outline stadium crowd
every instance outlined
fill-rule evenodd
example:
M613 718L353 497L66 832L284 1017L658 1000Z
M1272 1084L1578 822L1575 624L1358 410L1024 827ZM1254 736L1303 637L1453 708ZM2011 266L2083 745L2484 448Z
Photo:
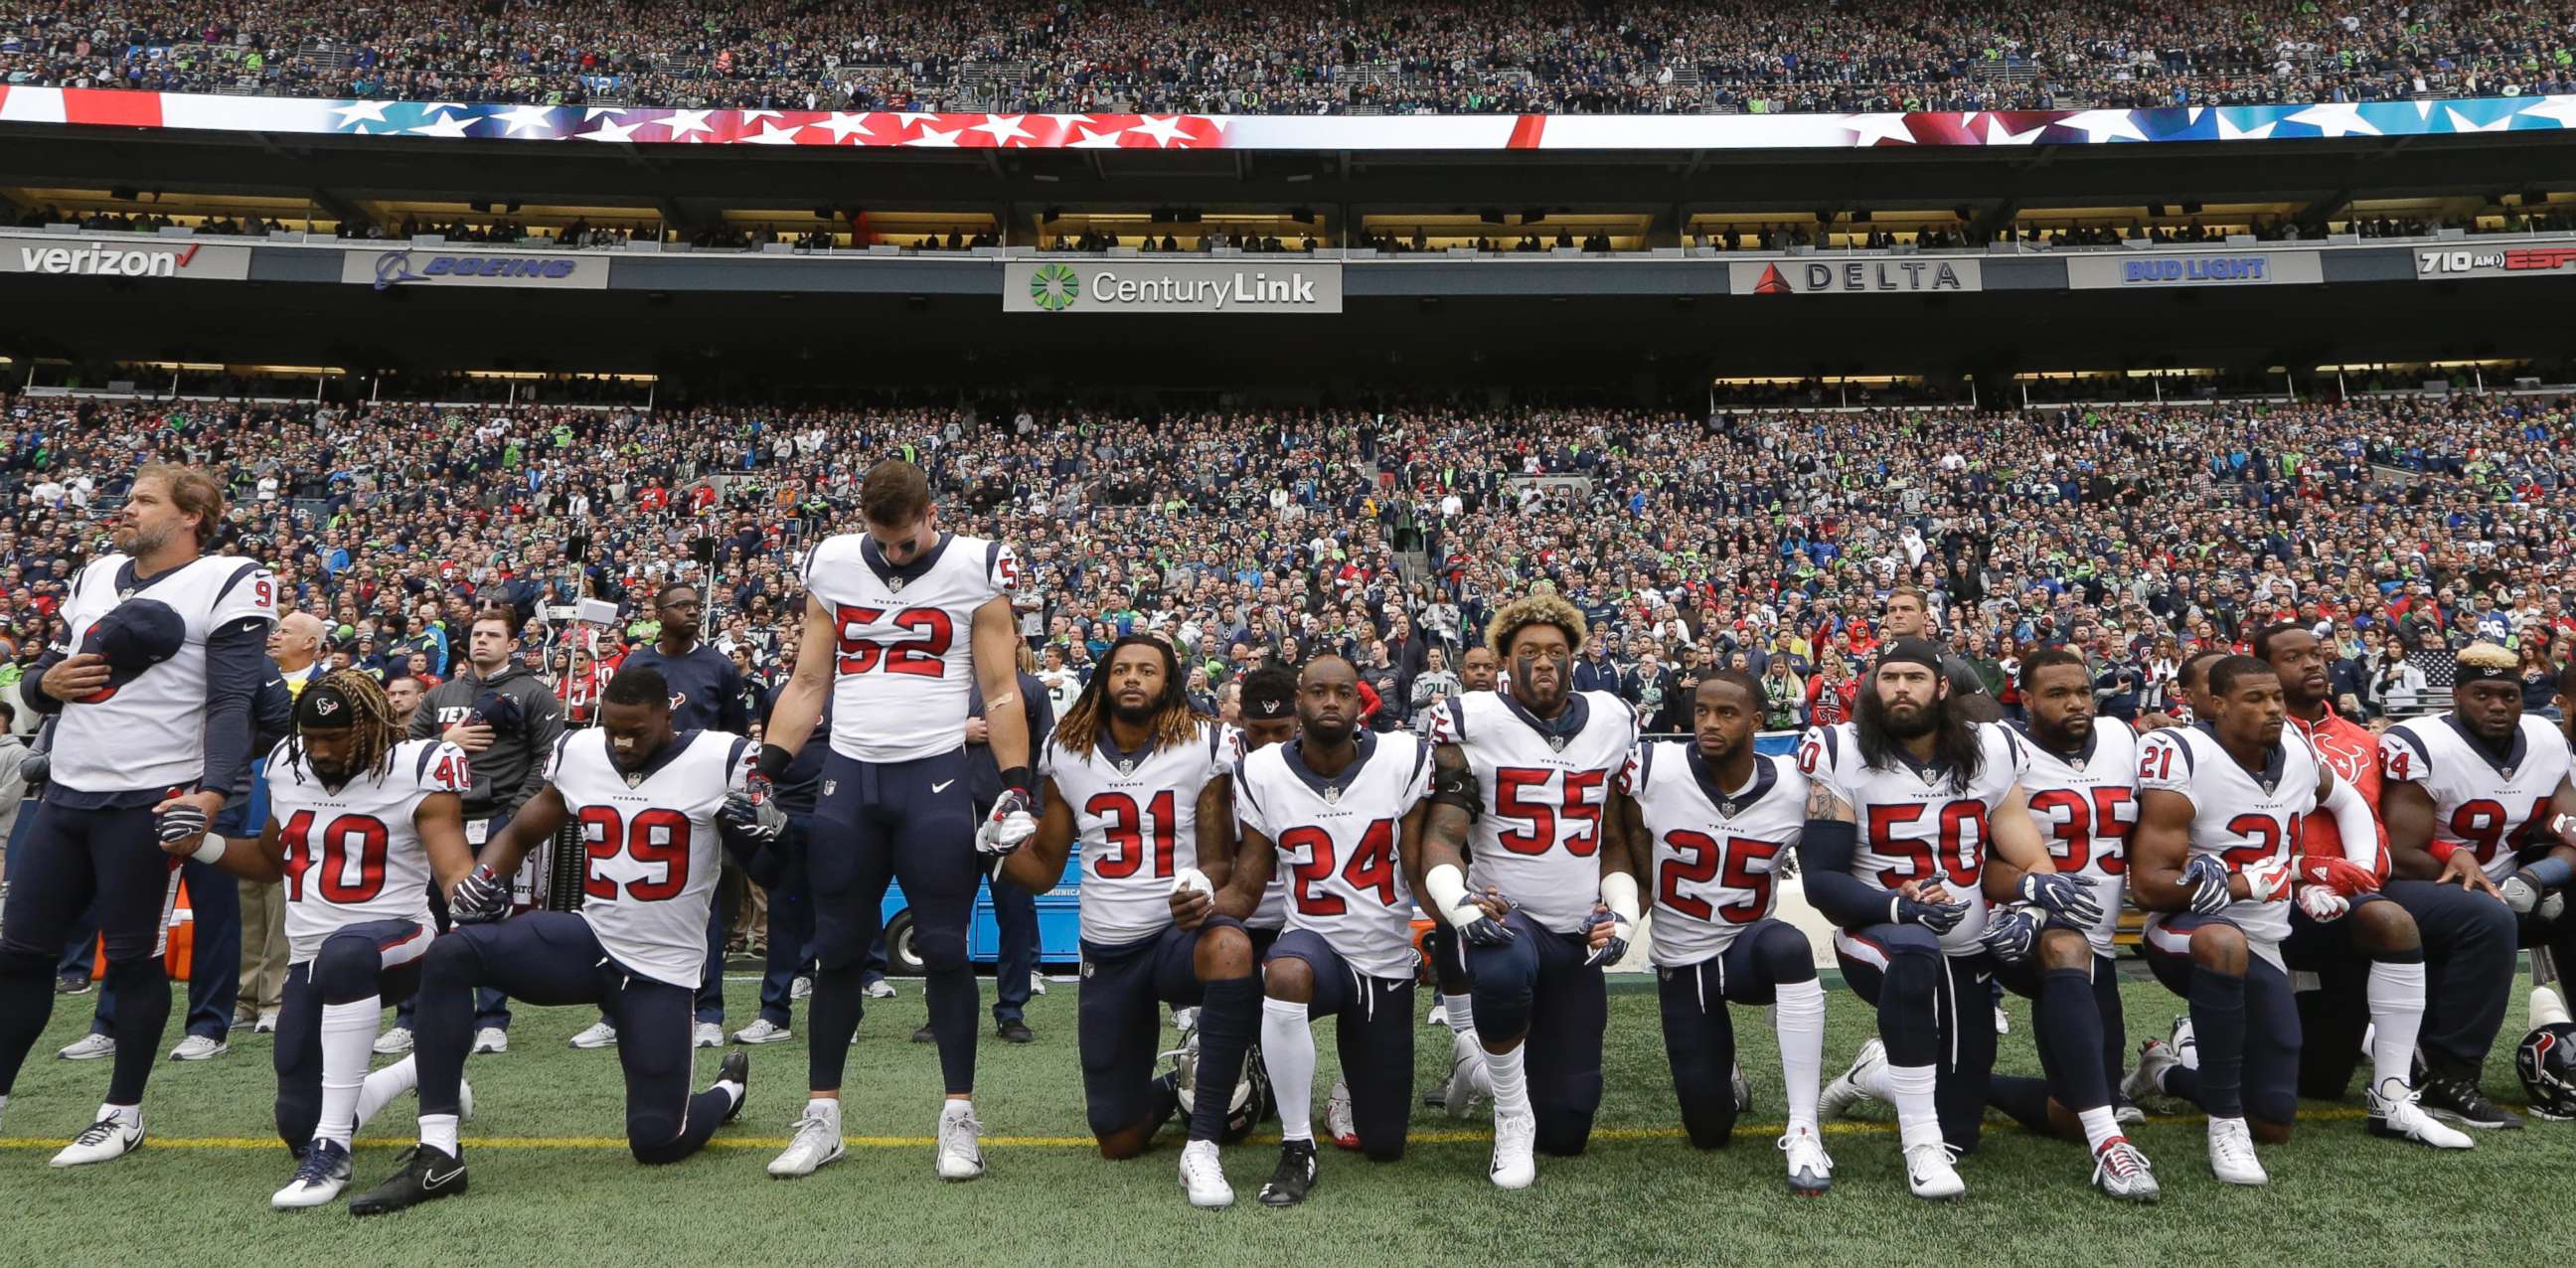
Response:
M1940 631L2012 710L2010 674L2024 648L2072 642L2090 659L2108 712L2126 717L2161 707L2181 654L2198 645L2242 646L2255 627L2286 613L2331 635L2336 693L2350 712L2372 715L2445 678L2453 646L2486 637L2524 654L2532 708L2545 707L2576 622L2576 564L2567 550L2574 400L2459 394L2317 403L1798 412L1404 405L1363 408L1146 412L1000 401L861 409L143 404L16 396L0 419L0 679L15 678L53 636L63 583L104 540L98 523L141 456L211 464L233 486L227 549L269 559L293 606L323 617L335 655L388 677L450 675L472 611L606 598L622 612L599 663L653 638L651 593L675 579L708 591L708 637L746 669L758 719L797 642L800 550L852 522L857 478L878 458L905 455L929 470L945 526L1017 543L1023 632L1061 708L1112 639L1141 625L1177 638L1203 704L1264 657L1348 654L1380 699L1377 726L1408 726L1458 685L1454 670L1496 604L1545 582L1575 600L1602 634L1579 667L1579 686L1620 690L1654 730L1681 729L1686 689L1704 666L1737 665L1763 677L1773 728L1841 717L1888 590L1908 582L1930 590ZM560 630L524 643L529 661L579 700L590 665Z
M211 14L153 0L41 0L0 18L0 82L198 92L232 88L301 96L693 107L1278 113L1820 111L2096 108L2576 92L2576 9L2563 0L2514 5L2325 3L2320 0L2197 0L2156 10L2098 0L2035 8L1983 3L1854 0L1840 4L1467 4L1438 0L1264 11L1203 0L1109 0L1080 6L1036 0L947 8L881 0L762 0L718 7L595 0L498 0L463 10L335 6L303 0L262 0Z

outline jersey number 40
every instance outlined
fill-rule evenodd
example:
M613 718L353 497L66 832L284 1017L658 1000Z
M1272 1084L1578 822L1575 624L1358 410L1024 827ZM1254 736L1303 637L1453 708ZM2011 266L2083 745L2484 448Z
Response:
M285 848L285 874L289 901L303 901L305 876L318 871L317 893L325 902L346 906L366 903L378 896L384 886L389 835L386 825L373 816L346 813L331 820L317 836L312 830L317 814L308 809L298 811L281 827L280 838ZM357 865L354 878L350 866L353 858Z

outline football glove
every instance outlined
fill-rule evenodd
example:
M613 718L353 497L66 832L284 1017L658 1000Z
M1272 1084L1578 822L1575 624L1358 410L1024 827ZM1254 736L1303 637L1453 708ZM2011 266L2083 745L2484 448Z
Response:
M2224 862L2217 855L2200 855L2190 859L2182 870L2180 884L2191 889L2190 910L2196 915L2213 916L2224 911L2234 900L2229 880L2230 874Z
M1931 903L1899 895L1895 900L1892 916L1895 923L1921 925L1940 935L1947 935L1963 921L1968 909L1965 902Z
M718 813L718 820L742 841L763 846L773 843L784 829L788 818L776 805L774 799L756 797L753 793L746 791L729 794Z
M456 887L451 896L450 905L452 921L461 925L491 923L503 918L510 912L511 886L489 866L478 864Z
M2017 905L1997 908L1991 912L1989 923L1979 936L1980 943L2003 964L2015 964L2026 958L2034 948L2039 932L2039 924L2027 909Z
M162 845L167 846L201 836L208 830L212 818L200 805L182 800L157 813L155 818L157 839Z
M2025 873L2017 888L2018 898L2082 926L2096 925L2106 913L2092 887L2074 876L2052 873Z
M2343 896L2376 891L2380 884L2379 878L2371 871L2340 857L2311 857L2300 860L2296 867L2297 879L2309 885L2326 887Z
M1587 943L1592 930L1605 922L1614 926L1609 940L1592 951L1585 962L1585 967L1613 964L1627 956L1634 931L1634 924L1620 918L1606 906L1597 906L1582 926Z
M2289 897L2294 875L2293 868L2287 860L2269 859L2248 865L2238 873L2248 882L2249 901L2260 902L2279 901Z
M1028 794L1017 788L1005 789L995 803L987 819L977 832L975 848L987 855L1000 856L1012 853L1036 833L1038 824L1031 813Z
M2348 899L2328 886L2316 884L2302 884L2297 887L2295 900L2302 911L2317 923L2327 923L2339 919L2349 912L2350 906Z
M1505 946L1517 939L1518 933L1500 919L1488 914L1478 902L1468 901L1442 913L1466 944L1489 948Z

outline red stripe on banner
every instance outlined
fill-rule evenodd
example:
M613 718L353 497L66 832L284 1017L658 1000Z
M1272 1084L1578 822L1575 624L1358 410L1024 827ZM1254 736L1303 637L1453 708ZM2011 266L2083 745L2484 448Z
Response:
M63 90L66 123L76 124L157 128L163 126L160 92L111 89L68 89Z
M1536 114L1525 114L1517 117L1506 149L1539 149L1548 116Z

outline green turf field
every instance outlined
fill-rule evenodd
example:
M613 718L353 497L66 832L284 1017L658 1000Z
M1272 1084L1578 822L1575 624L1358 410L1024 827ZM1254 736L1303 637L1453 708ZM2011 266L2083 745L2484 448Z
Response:
M151 1138L138 1154L101 1166L54 1172L44 1159L93 1115L108 1068L50 1058L86 1024L91 998L64 999L18 1086L0 1144L0 1262L44 1265L190 1263L668 1264L681 1262L992 1264L1248 1263L1424 1264L1471 1255L1499 1264L2310 1262L2500 1264L2541 1262L2548 1216L2496 1196L2562 1185L2576 1159L2576 1125L2480 1134L2475 1152L2450 1156L2363 1135L2358 1104L2306 1104L2298 1140L2263 1152L2275 1182L2268 1190L2226 1190L2207 1177L2199 1119L2161 1116L2136 1133L2166 1189L2160 1208L2118 1206L2089 1191L2082 1146L2027 1137L1998 1119L1964 1169L1969 1200L1937 1206L1907 1196L1890 1124L1869 1120L1828 1125L1837 1188L1812 1202L1787 1195L1774 1141L1780 1117L1776 1052L1756 1010L1737 1014L1758 1106L1729 1152L1697 1154L1680 1141L1652 994L1634 977L1613 995L1606 1104L1588 1157L1541 1161L1535 1189L1501 1194L1485 1182L1488 1128L1418 1109L1414 1151L1392 1166L1326 1148L1320 1185L1305 1209L1271 1212L1252 1200L1275 1155L1265 1141L1228 1150L1238 1206L1215 1213L1188 1210L1175 1180L1176 1147L1119 1165L1098 1160L1086 1140L1073 1038L1075 984L1059 982L1029 1010L1041 1041L1023 1048L985 1039L978 1104L987 1132L988 1177L962 1186L933 1179L929 1140L940 1090L933 1052L907 1040L925 1016L917 984L872 1005L851 1058L848 1159L802 1182L771 1181L762 1171L803 1099L803 1038L754 1050L748 1113L699 1158L649 1171L626 1156L615 1055L570 1050L563 1040L592 1019L588 1009L521 1009L508 1055L472 1059L479 1116L465 1127L472 1192L401 1216L356 1222L338 1208L279 1215L265 1205L292 1167L271 1133L268 1040L246 1034L211 1064L160 1066L147 1105ZM359 1139L359 1185L380 1180L411 1133L413 1101L405 1097ZM1828 1076L1839 1071L1872 1025L1857 999L1836 991L1829 1006ZM2150 981L2125 987L2134 1030L2163 1029L2180 1005ZM2026 1003L2015 1000L2003 1067L2035 1074ZM1447 1061L1446 1032L1420 1031L1419 1080ZM2506 1050L2489 1063L2489 1093L2519 1104ZM729 985L732 1026L752 1017L753 983ZM2520 990L2502 1047L2523 1032ZM1328 1034L1318 1042L1327 1081L1334 1061Z

